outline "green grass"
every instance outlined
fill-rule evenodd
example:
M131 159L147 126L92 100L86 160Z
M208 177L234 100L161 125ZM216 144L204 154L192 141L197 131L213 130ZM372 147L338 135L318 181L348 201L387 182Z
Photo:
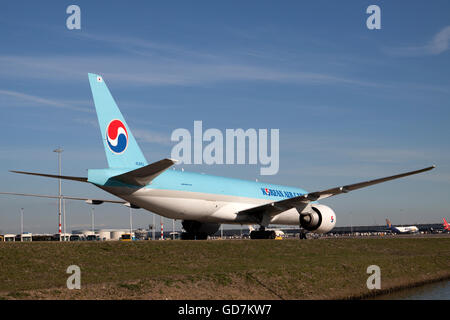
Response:
M171 291L166 289L173 288L187 291L185 299L195 295L202 283L200 298L210 290L219 298L227 296L227 287L232 292L243 292L241 298L253 298L246 295L245 290L252 288L267 298L285 298L289 299L346 297L367 293L366 281L369 276L366 272L368 265L378 265L381 269L382 289L450 275L450 238L388 238L384 239L332 239L299 241L295 240L273 241L269 240L203 241L92 242L55 243L51 242L17 243L0 243L0 292L9 293L20 299L23 291L58 288L61 292L66 291L67 267L74 264L81 268L81 286L115 283L115 288L132 292L144 292L151 290L150 286L158 286L157 293Z

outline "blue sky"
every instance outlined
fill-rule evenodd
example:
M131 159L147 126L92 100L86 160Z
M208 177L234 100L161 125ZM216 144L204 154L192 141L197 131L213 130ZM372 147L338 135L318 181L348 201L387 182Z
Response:
M56 146L63 146L63 173L69 175L86 175L86 169L106 167L106 163L87 77L88 72L102 74L149 162L169 156L174 143L170 141L170 134L177 128L193 129L193 120L202 120L204 129L251 128L280 129L280 169L277 175L260 177L258 165L183 165L184 169L212 174L251 179L301 187L312 191L384 176L437 164L437 168L428 173L364 189L322 201L336 210L338 226L382 224L387 216L394 223L436 223L449 214L450 172L449 124L450 116L450 3L446 1L291 1L237 1L155 2L141 1L113 3L107 1L45 2L10 1L3 4L0 14L0 115L5 133L0 154L0 191L57 193L57 181L8 173L12 169L46 172L57 172L57 157L52 151ZM56 232L56 201L2 196L0 200L0 231L19 232L19 208L25 207L25 232ZM99 227L128 227L128 209L111 205L96 206L96 222ZM69 202L67 206L67 228L90 226L90 207L82 203ZM92 186L74 182L63 182L63 194L106 198L110 196ZM367 30L365 9L373 3L381 7L381 30ZM81 30L68 30L66 9L72 3L81 7ZM151 223L151 215L138 209L135 213L135 226L143 227Z

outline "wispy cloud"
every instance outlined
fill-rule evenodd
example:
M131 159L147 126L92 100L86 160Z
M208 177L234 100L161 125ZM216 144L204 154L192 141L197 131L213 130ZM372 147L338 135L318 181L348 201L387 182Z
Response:
M91 126L92 127L99 128L99 126L98 121L92 118L93 119L81 118L73 118L73 120L74 122L82 124Z
M416 161L425 161L430 159L430 153L423 150L409 149L376 148L361 148L357 149L352 149L342 150L340 151L356 160L375 162L388 163L403 163L409 160L413 159Z
M291 64L284 66L279 65L280 58L285 52L276 52L261 58L262 52L249 54L247 49L234 48L228 52L211 52L207 50L195 50L189 47L157 42L134 37L115 35L116 36L82 33L70 35L82 41L91 42L102 50L106 50L109 54L90 53L89 55L63 56L0 56L0 76L16 77L21 76L58 81L67 81L75 77L91 72L102 74L110 79L117 79L126 83L145 85L208 85L215 82L244 81L258 81L292 83L320 85L325 84L338 84L356 86L374 87L383 85L378 83L339 73L327 72L316 72L313 68L306 66L293 68Z
M17 102L20 102L20 106L27 106L31 107L36 106L43 106L55 108L59 108L68 109L76 111L92 113L93 111L92 109L84 108L76 106L73 102L64 101L46 98L38 96L28 94L16 91L0 89L0 96L10 99L4 99L0 100L0 107L10 107L11 105L18 106ZM85 102L78 101L77 104L84 104Z
M290 168L282 171L281 174L292 178L301 180L307 177L320 178L320 181L330 180L331 182L315 186L317 188L322 188L333 187L333 182L341 185L354 183L388 176L397 174L411 170L420 169L420 167L416 167L406 166L402 168L396 168L379 165L356 164L350 165L337 164L335 165L309 165L299 169L300 168L294 169ZM437 167L438 168L429 172L408 177L410 179L418 181L422 181L442 183L448 185L450 184L450 174L446 172L442 172L441 168Z
M91 72L102 74L106 79L117 80L123 85L164 86L208 86L214 83L244 81L273 82L304 85L335 85L372 88L398 88L400 84L379 82L359 77L345 71L321 71L321 61L327 61L332 58L326 55L316 59L316 67L312 64L293 65L280 62L287 53L278 49L267 55L267 50L263 51L234 48L226 52L211 52L207 50L197 50L184 46L153 41L136 37L103 35L84 33L70 35L80 41L91 43L99 50L82 55L0 56L0 77L27 78L59 82L79 81L80 77L86 77L86 73ZM430 52L430 54L437 54L447 50L450 34L450 27L446 27L437 34L429 44L423 47L395 48L385 49L389 52L402 54L414 52ZM292 61L293 57L289 55L288 61ZM442 89L446 94L449 89ZM101 54L102 50L108 54Z
M433 37L427 44L420 46L389 47L382 49L385 53L396 56L415 56L434 55L438 55L445 52L449 49L450 41L450 26L446 26L437 33Z
M203 60L208 59L220 59L220 56L211 53L193 50L182 46L165 43L162 43L139 38L127 36L114 35L114 36L104 34L102 35L98 35L84 32L82 33L74 33L73 36L81 39L109 45L119 50L147 57L154 57L160 55L169 60L173 58L173 57L182 56L186 58L195 58Z
M345 76L305 71L294 71L277 68L266 67L240 62L229 62L187 61L181 57L168 63L161 63L161 58L151 60L140 58L135 59L111 56L107 57L99 56L82 57L72 56L33 57L25 56L0 56L0 77L23 77L39 79L45 78L51 81L69 81L75 77L85 76L89 72L95 72L101 74L109 79L119 80L125 84L142 85L208 85L215 82L244 81L263 81L319 85L324 84L334 84L353 85L369 87L384 86L376 83ZM71 68L66 67L69 62Z
M132 130L136 139L140 142L149 143L153 143L163 145L172 145L173 143L170 139L170 134L166 135L152 131L148 130L136 129Z
M448 27L443 28L440 32L436 34L428 46L427 46L429 51L433 54L440 54L449 49L450 35L450 26L446 26Z
M170 139L170 134L165 134L145 129L134 128L131 130L138 142L143 143L159 144L164 146L173 145L173 143ZM77 123L86 124L93 127L98 129L99 127L98 123L95 119L77 118L72 119Z

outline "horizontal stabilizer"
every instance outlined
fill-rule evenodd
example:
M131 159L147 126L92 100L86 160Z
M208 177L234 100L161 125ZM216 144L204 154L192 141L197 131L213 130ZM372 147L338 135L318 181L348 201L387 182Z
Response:
M59 198L63 199L72 200L81 200L87 202L85 203L96 205L104 203L110 203L123 204L127 206L131 206L130 205L129 203L125 201L115 200L93 199L87 198L74 197L61 195L61 197L52 195L32 194L23 193L1 192L0 193L0 194L5 195L27 196L31 197L48 198L59 199Z
M72 180L84 182L88 182L86 177L81 177L65 176L55 175L38 173L30 172L17 171L11 170L10 172L22 174L33 175L46 177L62 179L68 180Z
M143 186L147 185L154 179L163 172L173 165L178 160L168 159L164 159L159 161L137 169L115 176L110 178L127 184L139 186Z

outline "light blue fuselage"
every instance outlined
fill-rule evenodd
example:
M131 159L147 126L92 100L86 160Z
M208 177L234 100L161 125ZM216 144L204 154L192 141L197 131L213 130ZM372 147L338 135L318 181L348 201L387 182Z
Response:
M148 185L141 187L127 184L108 178L131 170L127 169L93 169L88 171L88 181L101 188L137 206L170 218L195 220L207 222L234 223L246 223L235 216L238 211L258 205L281 200L306 194L304 189L253 181L244 180L169 169L161 174ZM272 223L289 224L298 225L298 212L287 212L288 217L284 214L278 215Z

